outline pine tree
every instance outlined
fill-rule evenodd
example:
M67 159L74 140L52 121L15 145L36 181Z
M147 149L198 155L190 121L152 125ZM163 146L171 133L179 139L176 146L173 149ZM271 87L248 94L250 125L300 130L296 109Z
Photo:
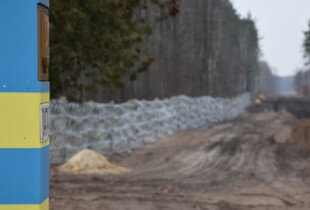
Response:
M70 100L79 100L84 90L95 90L98 85L107 85L122 86L124 77L129 77L131 81L136 79L139 73L148 70L154 58L145 54L143 48L143 42L144 38L152 33L152 29L146 22L143 17L139 17L135 12L137 9L148 10L156 10L158 21L163 21L169 16L175 16L179 11L178 1L174 0L66 0L51 0L50 14L51 24L51 49L50 76L52 87L52 97L61 92L70 92Z
M310 20L309 22L309 27L308 31L305 32L304 48L304 54L306 59L307 65L310 65Z

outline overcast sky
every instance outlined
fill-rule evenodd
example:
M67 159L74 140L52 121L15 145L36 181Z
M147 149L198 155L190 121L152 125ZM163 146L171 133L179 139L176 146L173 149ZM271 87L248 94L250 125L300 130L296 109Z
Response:
M304 36L303 32L307 29L308 21L310 18L310 0L231 0L235 8L242 17L246 17L249 11L255 20L259 31L259 35L263 39L259 42L263 53L262 59L267 61L275 70L275 73L282 76L291 75L295 73L296 68L303 66L303 60L302 45Z

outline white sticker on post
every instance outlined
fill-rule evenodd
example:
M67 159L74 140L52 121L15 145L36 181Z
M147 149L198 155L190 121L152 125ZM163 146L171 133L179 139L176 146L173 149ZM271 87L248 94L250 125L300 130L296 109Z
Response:
M50 130L50 114L49 103L45 103L47 104L41 104L40 107L40 124L41 124L40 128L41 132L40 139L41 143L45 142L45 141L49 140Z

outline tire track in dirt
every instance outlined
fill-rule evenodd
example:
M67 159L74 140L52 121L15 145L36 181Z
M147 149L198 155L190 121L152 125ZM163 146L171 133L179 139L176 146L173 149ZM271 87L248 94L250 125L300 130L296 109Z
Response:
M284 112L278 113L268 113L252 114L246 113L234 121L216 124L200 128L180 132L175 135L144 146L130 153L125 153L109 156L111 161L131 169L132 172L117 176L89 176L65 174L58 172L53 166L51 177L51 205L63 209L70 209L73 205L77 209L130 209L138 210L151 209L191 209L238 210L249 209L253 210L268 209L272 210L285 209L310 209L310 195L306 193L310 185L310 152L291 143L287 131L295 118ZM67 203L67 208L62 207Z

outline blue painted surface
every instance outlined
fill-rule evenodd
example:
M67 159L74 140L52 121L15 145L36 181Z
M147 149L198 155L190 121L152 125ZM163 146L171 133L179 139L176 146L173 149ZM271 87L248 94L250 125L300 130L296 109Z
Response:
M36 82L30 86L26 80L25 83L17 83L11 82L11 83L6 79L1 80L2 76L0 71L0 92L20 93L46 93L50 92L50 83L48 82ZM1 64L1 60L0 62Z
M0 92L49 92L49 82L38 82L38 23L37 4L40 3L49 6L49 0L0 0Z
M40 204L44 201L49 197L49 145L41 149L0 149L0 205L23 204Z

